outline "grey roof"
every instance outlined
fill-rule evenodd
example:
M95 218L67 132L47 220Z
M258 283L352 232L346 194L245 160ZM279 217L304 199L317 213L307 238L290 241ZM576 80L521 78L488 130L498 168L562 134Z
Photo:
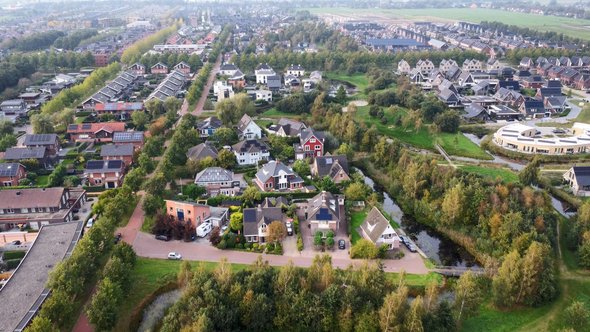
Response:
M479 104L473 104L473 103L465 107L465 111L466 113L462 115L464 118L468 119L476 117L480 115L481 114L486 112L485 108Z
M540 95L543 97L558 96L562 96L561 88L557 88L551 87L549 88L540 88L539 91Z
M101 157L124 156L133 156L134 151L134 147L133 144L119 144L117 145L113 144L109 144L101 147Z
M30 146L45 145L54 144L58 138L56 134L28 134L25 136L24 145L26 146Z
M554 107L557 106L561 107L565 105L566 100L566 96L557 96L553 97L547 97L546 99L547 103Z
M325 137L324 136L323 134L317 131L316 131L312 128L308 128L301 130L300 141L299 142L304 143L314 136L318 139L322 141L323 141Z
M270 89L275 89L281 88L281 77L278 75L267 76L267 87Z
M379 238L387 228L390 224L388 219L380 212L378 208L373 207L364 220L360 227L373 243L376 243Z
M8 148L4 155L4 160L11 160L34 159L41 159L45 157L46 147L43 146L39 147L22 147Z
M269 150L268 146L264 141L255 139L253 140L245 140L237 143L232 146L232 149L237 152L251 153L254 152L265 152Z
M234 175L232 171L219 167L209 167L196 174L195 181L196 184L200 183L219 182L229 182L233 181Z
M247 208L243 210L243 219L244 235L247 236L258 235L258 226L262 223L269 225L274 221L282 221L283 216L282 213L282 209L279 207L269 207L265 208L260 207L256 208Z
M0 177L9 177L16 176L21 165L22 164L16 163L0 163Z
M572 169L577 182L578 186L582 187L583 186L590 186L590 166L574 166Z
M293 70L300 71L304 70L303 66L302 66L298 64L299 65L293 65L293 64L288 67L288 70Z
M340 210L338 204L338 197L329 192L323 191L312 198L308 202L308 220L340 220Z
M106 161L100 160L91 160L87 162L85 172L91 173L102 172L113 172L120 171L124 166L123 160L110 160Z
M267 181L272 177L279 176L280 172L284 172L288 175L294 175L296 178L290 182L303 182L303 180L289 167L279 161L271 161L265 164L264 164L262 168L256 173L256 178L263 183Z
M348 174L349 172L349 168L348 164L347 157L343 155L331 155L327 156L320 156L315 158L314 161L317 171L317 176L322 178L327 175L332 177L341 169Z
M222 121L218 118L214 116L205 119L197 124L197 129L215 128L219 128L223 125Z
M240 120L237 126L237 128L240 132L244 132L247 126L253 121L251 117L249 115L245 114L244 114Z
M6 100L0 103L0 107L9 106L19 106L23 105L24 101L23 99L13 99L11 100Z
M113 142L116 143L139 142L143 142L144 138L144 132L142 131L127 131L123 132L114 132L113 135Z
M266 197L263 202L262 205L263 209L265 207L281 207L284 205L288 207L289 203L288 199L282 196L277 196L279 197Z
M262 64L261 62L256 68L255 70L272 70L272 66L271 68L267 63Z
M203 159L207 157L217 158L218 152L217 154L217 149L213 146L209 144L205 143L201 143L189 149L187 153L187 157L190 159L195 160L199 160Z
M237 66L233 64L229 63L225 63L227 64L223 64L220 68L220 71L239 70Z
M301 130L307 128L307 126L302 122L286 118L281 118L278 122L278 123L276 127L277 132L282 126L284 132L289 136L295 136L300 133Z

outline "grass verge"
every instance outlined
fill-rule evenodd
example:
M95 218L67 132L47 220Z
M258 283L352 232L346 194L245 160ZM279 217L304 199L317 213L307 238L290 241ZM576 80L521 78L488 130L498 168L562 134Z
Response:
M514 183L519 181L518 176L516 173L506 168L490 167L471 165L465 165L457 167L460 169L470 173L474 173L488 178L494 179L500 178L503 182L510 183Z

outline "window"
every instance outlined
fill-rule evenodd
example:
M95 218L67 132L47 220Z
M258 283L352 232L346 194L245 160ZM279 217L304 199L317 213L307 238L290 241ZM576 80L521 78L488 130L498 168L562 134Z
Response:
M321 150L321 145L315 145L315 150Z
M311 138L310 141L310 143L315 143L316 141L316 139L315 138Z
M310 151L310 148L307 144L304 148L305 151Z

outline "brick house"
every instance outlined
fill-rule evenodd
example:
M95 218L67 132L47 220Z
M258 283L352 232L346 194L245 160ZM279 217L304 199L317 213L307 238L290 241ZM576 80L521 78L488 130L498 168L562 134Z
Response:
M89 185L94 186L103 186L108 189L120 187L125 173L125 163L121 160L92 160L87 162L84 172L84 178L87 179Z
M125 131L125 122L105 122L103 123L95 123L73 124L69 125L67 131L71 142L111 142L115 132L121 132Z
M144 131L123 131L121 132L114 132L113 135L112 142L117 145L120 144L132 144L137 151L142 148L144 144Z
M18 163L0 163L0 186L18 186L20 180L26 177L26 169L22 164Z
M277 221L284 222L284 216L281 207L263 207L259 205L257 208L247 208L243 210L243 234L247 242L263 243L267 242L268 232L268 226L273 222Z
M129 166L133 162L134 148L133 144L108 144L101 147L101 157L104 161L113 160L121 160L124 162L125 166Z
M320 178L324 178L326 176L330 177L336 184L341 182L350 180L349 172L349 168L347 158L345 155L327 155L315 158L311 166L311 174L316 177Z
M158 62L150 68L151 75L152 74L161 74L165 75L168 74L168 66L160 62Z
M45 147L45 152L47 156L55 156L60 148L59 137L55 134L26 134L23 145L28 148Z
M136 75L144 75L146 72L146 68L143 64L139 63L135 63L129 67L129 71L133 72Z
M220 227L228 222L229 210L230 209L221 207L213 207L203 204L192 202L183 201L165 200L166 204L166 214L171 216L180 221L186 221L191 223L196 228L203 223L209 222L215 227Z
M346 216L345 217L344 195L334 195L325 191L323 191L309 200L305 210L305 217L311 228L311 234L313 234L317 231L321 231L322 233L326 233L330 230L337 232L341 222L345 222Z
M259 188L263 191L269 192L274 191L290 191L303 189L304 180L289 167L279 161L270 161L261 168L255 175L254 181Z
M189 65L183 61L182 61L173 67L173 69L177 71L181 72L187 75L189 75L191 71L191 69L190 65Z

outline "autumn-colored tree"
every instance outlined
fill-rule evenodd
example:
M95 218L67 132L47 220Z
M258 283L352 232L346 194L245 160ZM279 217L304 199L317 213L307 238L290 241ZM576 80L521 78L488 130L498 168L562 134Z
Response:
M268 235L268 241L277 243L281 241L286 237L287 233L286 227L285 226L283 222L279 221L274 221L269 224L267 231Z

